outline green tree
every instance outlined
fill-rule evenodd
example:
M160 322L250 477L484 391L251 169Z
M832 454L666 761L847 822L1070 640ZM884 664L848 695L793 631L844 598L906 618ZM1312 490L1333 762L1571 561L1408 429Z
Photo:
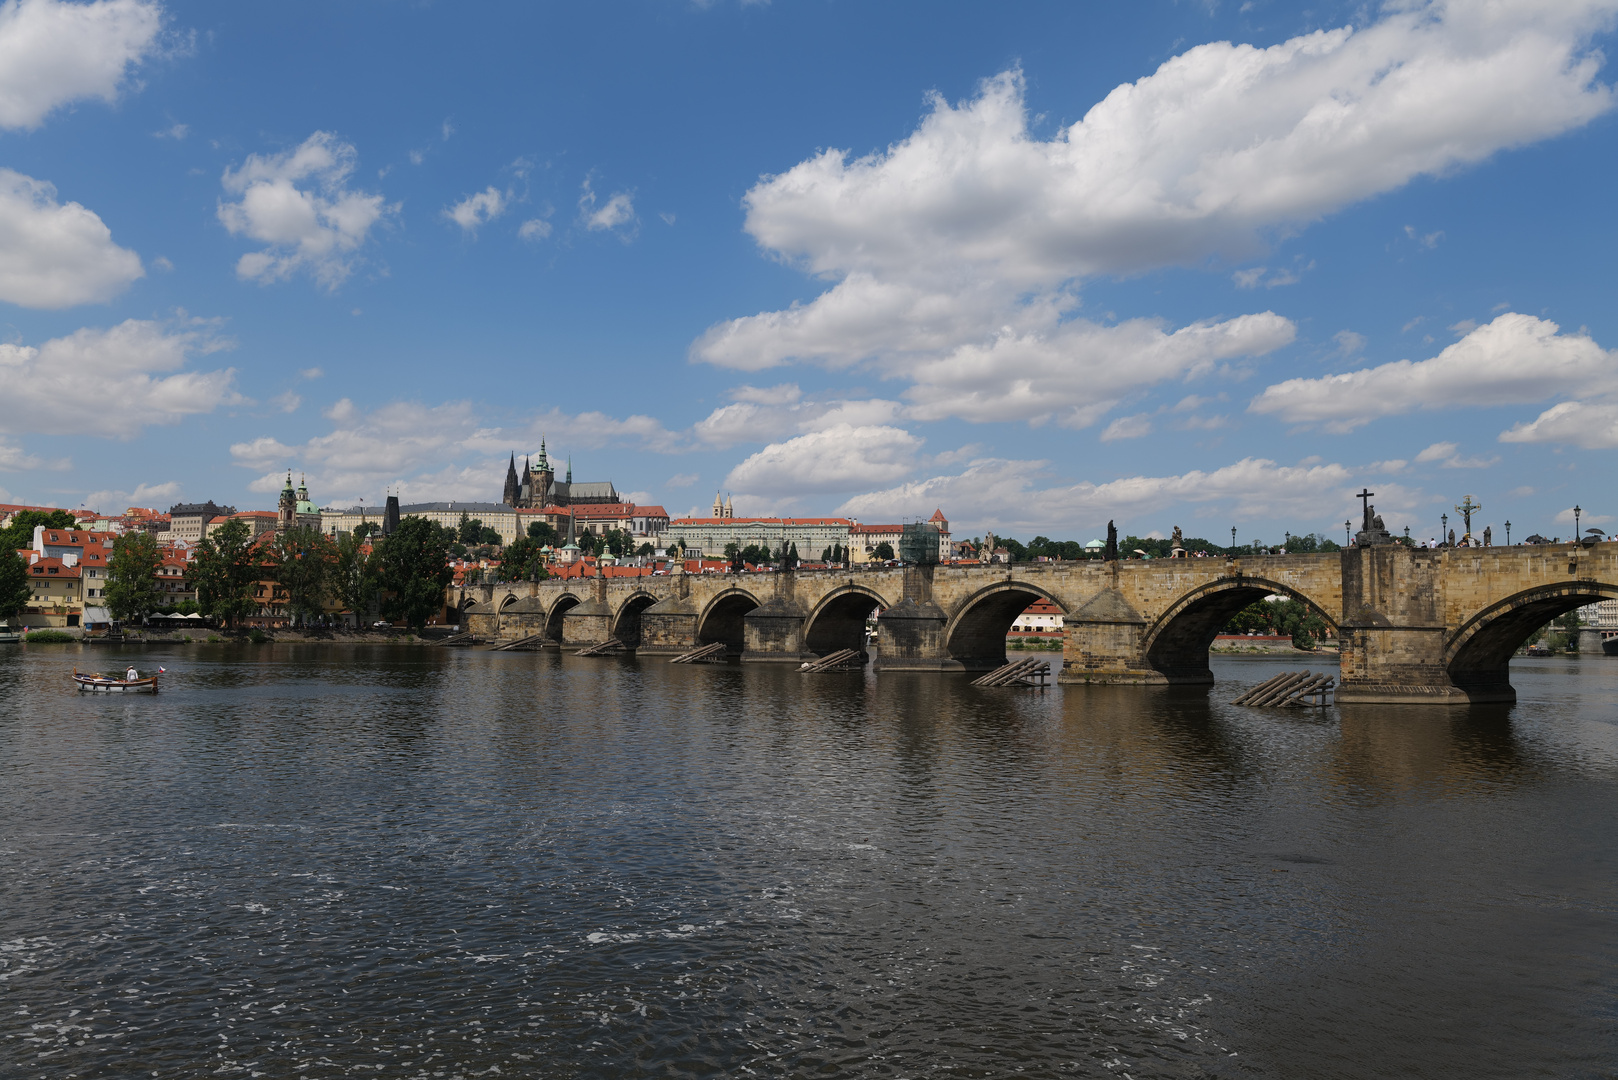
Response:
M548 523L542 520L534 520L527 525L526 535L531 539L535 540L542 546L548 545L554 548L561 545L561 539L556 529Z
M155 609L160 599L157 582L157 570L161 565L162 557L155 539L151 534L143 532L125 533L116 539L108 562L106 595L107 605L115 618L126 621L144 618Z
M352 612L357 626L365 626L377 608L378 582L375 551L365 543L365 536L357 529L354 533L339 535L335 545L335 553L330 572L330 590L340 606Z
M891 561L896 557L891 542L883 541L877 544L873 552L874 558L880 561Z
M544 544L531 536L524 536L507 545L502 554L501 573L505 581L543 581L549 577L545 562Z
M199 542L193 561L191 575L197 591L199 607L204 615L224 620L230 627L253 610L252 589L258 574L257 559L249 526L241 520L232 519Z
M648 541L640 544L635 553L639 556L645 557L653 555L655 549L652 543Z
M325 612L331 569L338 552L332 541L316 528L300 525L276 536L267 553L276 581L285 592L287 612L298 625Z
M405 517L392 535L382 542L379 552L379 573L381 584L387 594L382 610L391 619L401 619L418 632L424 628L428 619L443 609L446 589L454 576L448 565L450 530L443 529L425 518Z
M10 548L0 549L0 621L7 620L23 611L32 599L27 563Z
M76 523L72 514L66 510L48 511L22 510L15 515L10 525L0 531L0 550L14 551L32 546L34 529L39 525L49 529L66 530L76 528Z

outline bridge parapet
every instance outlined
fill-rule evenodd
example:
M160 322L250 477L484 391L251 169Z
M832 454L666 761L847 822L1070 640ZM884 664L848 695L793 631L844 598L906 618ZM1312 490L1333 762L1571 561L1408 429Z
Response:
M945 672L993 668L1004 661L1006 631L1032 601L1047 599L1064 614L1064 666L1059 680L1068 683L1211 683L1207 651L1215 636L1241 608L1271 593L1301 599L1338 629L1342 650L1339 701L1511 701L1507 668L1511 654L1533 630L1570 609L1618 594L1618 542L1588 548L1571 545L1420 551L1390 544L1328 554L960 567L942 566L580 579L474 586L451 590L445 602L479 636L509 639L542 632L567 648L616 637L646 653L673 653L721 640L747 662L797 662L841 648L863 648L866 618L879 611L877 669Z

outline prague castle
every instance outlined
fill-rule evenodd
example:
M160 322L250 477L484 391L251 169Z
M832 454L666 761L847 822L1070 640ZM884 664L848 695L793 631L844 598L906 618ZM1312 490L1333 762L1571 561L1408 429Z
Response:
M611 482L573 482L570 460L565 479L558 481L548 458L544 438L536 461L525 460L525 466L519 475L513 454L509 463L502 503L513 508L536 509L582 505L619 504L623 502Z

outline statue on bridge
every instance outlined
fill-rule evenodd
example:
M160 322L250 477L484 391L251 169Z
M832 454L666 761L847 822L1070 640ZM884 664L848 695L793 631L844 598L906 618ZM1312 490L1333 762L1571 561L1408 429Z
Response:
M1107 536L1104 557L1104 561L1117 561L1119 557L1116 526L1113 521L1109 520L1107 528Z
M1462 514L1464 523L1464 534L1461 542L1467 546L1475 546L1471 534L1471 519L1474 514L1482 509L1481 505L1474 502L1471 495L1466 495L1463 499L1463 503L1454 507L1457 511Z
M1355 536L1356 546L1384 545L1393 543L1394 539L1387 529L1381 516L1376 514L1373 505L1369 503L1369 498L1375 494L1362 487L1362 492L1356 496L1362 498L1363 510L1362 528Z
M1180 527L1176 525L1173 530L1170 542L1171 544L1171 558L1185 558L1184 541L1182 531Z
M1483 533L1483 546L1488 547L1492 546L1492 527L1486 526Z

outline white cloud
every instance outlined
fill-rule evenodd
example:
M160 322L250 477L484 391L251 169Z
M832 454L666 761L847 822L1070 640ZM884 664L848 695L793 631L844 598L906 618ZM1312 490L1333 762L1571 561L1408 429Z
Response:
M509 194L501 191L492 185L482 191L469 196L443 211L443 216L461 227L466 232L475 232L480 226L501 216L509 205Z
M734 467L724 481L724 488L749 495L790 499L806 493L845 491L870 482L892 482L913 470L922 440L903 429L889 426L857 426L841 423L766 446Z
M190 130L187 124L177 122L166 128L153 133L154 137L172 139L179 141L186 138Z
M1234 522L1255 520L1290 521L1294 532L1322 531L1353 503L1356 474L1340 464L1322 463L1282 466L1268 459L1247 458L1211 471L1195 470L1178 476L1128 477L1101 484L1086 482L1063 486L1038 487L1050 463L989 458L975 461L962 473L934 477L850 498L836 512L862 518L927 515L934 507L944 507L959 533L989 527L1011 534L1046 532L1067 537L1079 530L1098 532L1110 518L1117 520L1121 534L1174 525L1166 514L1188 514L1194 519L1219 522L1219 536ZM1394 512L1415 509L1419 494L1399 485L1380 485L1378 507L1392 526ZM1201 527L1186 526L1192 536Z
M1438 462L1441 467L1453 469L1476 468L1487 468L1499 462L1499 456L1487 459L1476 457L1461 457L1457 443L1451 442L1439 442L1431 445L1420 452L1414 460L1419 464Z
M521 239L532 242L544 239L550 236L553 230L551 223L542 219L537 218L524 221L518 229L518 235Z
M1587 449L1604 449L1618 447L1618 403L1603 402L1565 401L1542 412L1534 421L1519 423L1500 435L1500 441L1514 443L1567 443Z
M1267 311L1215 323L1200 322L1169 332L1153 320L1136 319L1111 327L1074 319L1044 332L1003 332L984 343L964 344L942 357L915 362L909 373L914 382L904 395L911 403L909 415L925 421L953 416L976 421L1026 420L1038 424L1052 419L1064 426L1081 428L1092 424L1134 389L1166 381L1212 373L1222 361L1265 354L1292 342L1296 330L1291 321Z
M1144 437L1154 430L1149 416L1142 414L1116 418L1100 435L1100 441L1107 442Z
M314 380L323 377L324 373L322 368L318 367L309 367L311 368L300 369L298 373L301 378L307 380Z
M59 203L53 185L0 167L0 300L32 308L57 309L84 303L109 300L145 274L137 254L116 245L106 224L94 213L77 202Z
M19 447L0 440L0 471L17 472L37 469L46 466L44 459L26 452Z
M587 178L583 183L579 206L580 214L589 230L613 230L634 225L637 220L633 206L632 194L625 192L617 192L609 196L604 203L598 203L598 197L593 190L591 181Z
M1276 415L1288 422L1323 423L1327 431L1346 432L1378 418L1424 409L1507 406L1567 395L1603 394L1618 391L1618 358L1584 334L1560 334L1558 324L1527 315L1508 312L1475 329L1430 360L1403 360L1357 371L1314 379L1295 379L1270 386L1249 405L1252 412ZM1507 434L1506 441L1533 441L1537 439Z
M1362 351L1366 343L1366 337L1356 332L1348 330L1342 330L1333 335L1332 339L1338 346L1339 352L1346 357Z
M665 486L673 488L683 488L692 486L700 477L698 473L678 473L671 477L665 482Z
M1510 0L1484 5L1457 2L1399 5L1368 27L1315 32L1264 49L1221 42L1197 46L1134 83L1119 86L1078 121L1044 140L1030 133L1022 76L1013 70L986 81L975 98L953 105L936 95L916 131L884 150L859 158L830 149L758 183L745 197L746 227L764 251L835 284L810 302L720 323L693 342L692 358L741 370L758 370L796 359L838 366L874 360L885 374L915 381L912 401L976 419L1068 417L1082 424L1107 411L1073 395L1049 404L1017 403L1022 358L1043 352L1065 373L1093 373L1065 338L1091 339L1109 329L1085 322L1069 330L1075 283L1090 277L1259 252L1269 237L1425 175L1437 175L1585 123L1612 107L1613 94L1596 80L1603 59L1589 48L1590 35L1607 24L1613 0L1556 5ZM987 407L931 380L943 373L921 369L959 353L1012 389ZM1293 282L1307 265L1252 275L1252 285Z
M1609 515L1594 514L1587 510L1581 510L1576 516L1574 508L1569 507L1557 512L1554 519L1557 523L1572 525L1578 522L1581 528L1592 525L1599 525L1611 522L1614 518Z
M296 148L278 155L251 155L239 169L226 169L222 181L226 192L240 197L238 202L220 200L216 214L229 232L269 244L268 248L243 255L237 263L238 277L265 283L285 279L302 268L308 270L320 283L333 290L355 269L357 251L374 226L399 210L397 204L387 205L382 196L350 190L346 185L357 163L357 149L329 132L317 131Z
M130 506L142 506L150 508L165 509L178 498L182 489L177 481L170 481L156 484L139 483L134 491L104 489L89 493L84 500L84 506L102 513L120 513Z
M729 394L734 401L771 406L791 404L801 399L802 395L801 389L797 383L785 383L771 387L761 388L745 385L734 388Z
M143 0L101 0L91 3L69 3L58 0L8 0L0 6L0 129L37 128L54 109L74 101L95 98L113 103L128 71L157 50L162 23L161 5Z
M953 107L937 94L917 132L884 151L851 161L845 151L829 150L759 184L746 196L747 228L765 247L793 258L815 273L839 274L859 269L905 277L966 261L992 266L1028 285L1088 274L1127 272L1262 246L1261 231L1279 223L1305 222L1423 175L1435 175L1586 123L1612 107L1612 91L1596 81L1603 58L1588 47L1590 35L1610 21L1611 0L1545 4L1529 0L1488 3L1406 3L1365 29L1318 31L1263 49L1221 41L1194 47L1133 84L1120 85L1076 123L1041 141L1029 134L1020 72L1007 72L985 82L978 98Z
M290 390L272 398L270 402L285 413L295 412L302 404L301 396Z
M132 437L149 425L170 425L239 400L232 387L233 369L202 372L181 370L192 356L228 348L230 343L218 337L209 324L196 319L176 326L131 319L108 329L85 328L35 347L0 343L0 381L7 389L0 397L0 431Z
M880 399L808 401L798 400L798 387L790 385L766 390L743 386L732 393L743 400L719 408L693 426L692 433L700 442L719 448L746 442L772 442L791 432L813 432L839 425L862 427L885 425L896 419L903 410L899 403Z
M1451 442L1440 442L1429 446L1418 454L1414 460L1418 463L1426 463L1443 460L1454 456L1458 450L1458 444Z

